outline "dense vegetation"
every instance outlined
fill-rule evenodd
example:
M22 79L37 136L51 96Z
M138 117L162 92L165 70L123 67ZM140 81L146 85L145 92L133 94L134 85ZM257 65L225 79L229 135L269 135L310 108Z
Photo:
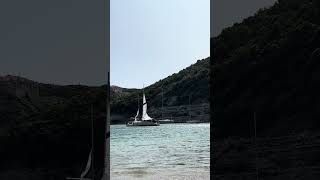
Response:
M101 121L105 119L106 101L106 91L105 87L69 86L62 86L43 84L39 84L40 94L40 98L33 98L28 96L18 97L4 91L0 95L0 109L2 110L0 118L0 157L1 161L0 166L0 178L2 173L11 170L19 174L24 174L33 177L32 179L46 179L56 177L56 179L63 179L68 176L78 177L86 163L91 144L91 112L94 119ZM92 104L94 108L92 113L91 108ZM43 168L38 173L39 167ZM3 178L7 179L6 174ZM25 170L22 169L29 168Z
M212 114L216 138L235 136L252 136L254 132L254 111L256 113L258 136L271 135L283 135L310 130L319 130L320 126L319 120L320 116L319 110L320 104L319 98L320 84L320 1L314 0L280 0L268 9L261 9L253 16L245 19L242 23L238 23L229 28L224 29L220 35L211 39L213 58L211 62L212 77L211 82L214 88L211 88Z

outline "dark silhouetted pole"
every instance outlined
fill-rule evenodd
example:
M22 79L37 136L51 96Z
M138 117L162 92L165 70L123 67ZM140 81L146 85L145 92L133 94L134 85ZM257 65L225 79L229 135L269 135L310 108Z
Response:
M256 179L259 180L258 167L258 163L257 154L258 156L257 151L257 141L256 143L257 135L256 120L256 112L254 112L254 130L255 136L254 140L255 144L255 159L256 173Z
M161 115L161 119L163 119L163 87L161 85L162 95L162 102Z

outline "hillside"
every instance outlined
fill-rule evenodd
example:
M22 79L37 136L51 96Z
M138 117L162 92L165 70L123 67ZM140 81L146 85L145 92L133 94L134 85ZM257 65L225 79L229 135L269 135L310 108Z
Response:
M12 171L16 174L25 173L33 179L47 179L55 177L55 179L62 179L68 176L78 176L87 159L86 159L90 150L91 125L90 106L94 106L93 118L97 120L105 120L105 109L106 89L102 87L74 86L62 86L38 83L24 78L12 76L0 77L0 157L1 161L0 166L0 176L4 179L14 177L6 172ZM24 179L27 177L22 177L19 179Z
M213 104L212 108L215 130L215 137L241 136L245 137L252 136L253 120L253 112L256 112L257 120L257 129L259 136L275 136L301 132L308 130L319 130L320 125L318 120L320 116L319 111L320 103L319 99L320 55L320 1L306 0L280 0L275 5L268 9L262 9L253 16L224 30L220 35L212 39L213 49L213 59L211 63L211 69L214 77L211 82L214 86L211 91Z
M189 94L190 96L190 103L195 104L208 103L209 97L209 88L208 84L209 80L209 58L205 58L207 59L199 60L194 64L180 71L145 88L144 92L145 92L148 102L150 110L161 107L162 103L162 87L163 89L163 102L164 106L170 106L185 105L189 103ZM128 118L132 116L136 113L137 109L138 101L138 97L140 97L139 100L142 101L142 90L132 89L130 90L126 89L125 92L127 93L115 93L118 94L111 97L111 112L113 116L118 116L119 120L123 122ZM140 101L140 106L142 103Z
M320 68L320 1L312 0L279 0L275 5L267 9L262 9L251 17L226 29L218 36L211 39L213 58L210 65L211 73L211 107L212 123L214 130L212 135L215 139L212 166L215 173L213 178L221 180L242 179L319 179L319 133L320 125L319 120L320 116L319 112L320 102L319 90ZM257 137L255 140L255 123Z

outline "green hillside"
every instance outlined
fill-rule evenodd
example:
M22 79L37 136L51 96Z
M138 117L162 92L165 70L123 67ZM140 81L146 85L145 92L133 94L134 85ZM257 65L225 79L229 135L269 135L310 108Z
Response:
M154 108L161 107L162 103L162 87L163 89L163 100L164 106L168 106L185 105L189 103L189 94L191 103L192 104L208 103L209 97L209 88L208 84L209 80L209 58L205 58L207 59L199 60L194 64L180 71L145 88L145 92L148 102L150 108ZM136 113L138 102L138 96L142 102L142 90L135 89L130 91L126 89L126 93L116 93L112 96L111 105L111 113L114 115L120 115L124 118L128 118L132 116ZM140 101L140 105L143 103Z
M320 2L315 0L279 0L275 5L268 9L263 9L257 12L254 16L247 18L242 22L225 29L220 35L210 40L213 48L212 54L211 69L213 73L212 83L215 87L211 89L213 119L216 138L234 136L252 136L253 128L253 112L256 112L258 136L269 136L284 135L311 130L319 130L320 126L319 120L320 116L319 111L320 103L319 98L320 84Z

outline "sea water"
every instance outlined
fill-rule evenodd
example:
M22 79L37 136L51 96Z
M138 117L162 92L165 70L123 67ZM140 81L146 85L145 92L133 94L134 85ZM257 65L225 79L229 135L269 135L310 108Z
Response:
M127 127L124 125L111 125L111 140L110 144L111 168L111 180L119 180L152 179L159 180L163 179L188 180L193 180L210 179L210 123L190 124L185 123L183 124L162 124L159 126L138 127L140 126L131 127Z

